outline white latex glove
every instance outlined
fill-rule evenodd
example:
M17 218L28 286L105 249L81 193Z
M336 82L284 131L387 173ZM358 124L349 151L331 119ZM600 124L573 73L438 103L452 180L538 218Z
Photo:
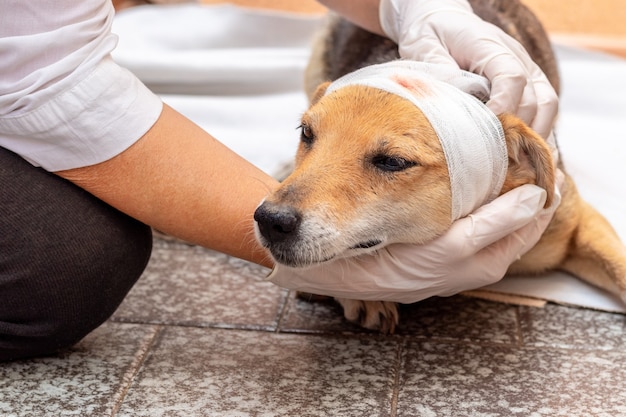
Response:
M479 288L494 283L502 278L511 264L534 246L549 223L560 201L559 187L551 208L543 209L546 196L545 190L533 185L523 185L503 195L483 206L467 217L457 220L446 234L426 245L399 244L390 245L373 253L351 258L344 258L307 268L293 268L278 264L267 279L280 286L311 293L351 299L389 301L412 303L434 296L448 296L467 290Z
M496 26L484 21L474 14L468 0L380 0L380 21L382 29L388 37L398 43L401 57L427 62L445 64L485 76L491 83L491 95L487 105L496 115L506 112L516 114L545 139L549 139L549 135L553 127L558 108L558 97L545 75L518 42Z

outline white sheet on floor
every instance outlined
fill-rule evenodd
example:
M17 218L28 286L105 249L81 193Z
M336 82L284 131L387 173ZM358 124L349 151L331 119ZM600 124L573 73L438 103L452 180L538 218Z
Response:
M298 140L297 128L300 114L307 108L301 82L309 52L310 38L321 22L320 17L250 10L227 6L176 5L172 6L144 6L125 10L116 17L114 31L120 35L120 43L114 54L115 59L132 70L170 105L186 115L244 157L268 173L273 173L293 158ZM556 45L562 77L562 95L558 137L564 163L576 182L583 197L608 218L622 239L626 242L626 135L623 130L626 114L626 61L602 54ZM486 290L521 295L566 304L626 313L626 306L617 298L564 273L552 273L544 277L508 277Z

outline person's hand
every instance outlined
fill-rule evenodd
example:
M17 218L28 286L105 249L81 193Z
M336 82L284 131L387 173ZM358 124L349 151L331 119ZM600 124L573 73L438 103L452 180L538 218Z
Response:
M485 76L491 83L491 95L487 105L496 115L507 112L516 114L545 139L550 140L549 135L553 127L558 108L558 97L545 75L519 43L496 26L484 21L474 14L467 0L380 0L380 21L382 29L388 37L398 43L401 57L432 63L441 63Z
M476 210L470 215L456 221L445 235L426 245L398 244L390 245L373 253L352 258L344 258L307 268L293 268L277 265L267 279L280 286L315 294L362 300L392 301L404 303L412 303L434 296L448 296L467 290L474 289L494 283L503 277L511 263L518 259L536 244L550 221L561 200L557 185L554 203L548 209L543 209L546 197L546 191L534 185L527 184L508 192Z

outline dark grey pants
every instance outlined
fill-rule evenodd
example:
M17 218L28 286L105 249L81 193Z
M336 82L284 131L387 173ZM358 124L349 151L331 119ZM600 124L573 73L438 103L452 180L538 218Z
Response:
M15 154L0 147L0 361L50 354L74 344L110 317L144 270L152 250L152 235L149 227L127 216L97 199L85 191L55 175L34 167Z

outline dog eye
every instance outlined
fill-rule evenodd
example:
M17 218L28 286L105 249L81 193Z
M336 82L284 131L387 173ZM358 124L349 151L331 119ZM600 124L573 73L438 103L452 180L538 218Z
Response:
M301 141L307 145L312 143L314 139L314 136L310 128L310 127L305 124L301 124L298 128L301 132Z
M391 172L396 172L401 171L416 165L416 163L412 161L409 161L401 157L396 156L380 155L376 155L372 160L373 165L380 169L384 171Z

